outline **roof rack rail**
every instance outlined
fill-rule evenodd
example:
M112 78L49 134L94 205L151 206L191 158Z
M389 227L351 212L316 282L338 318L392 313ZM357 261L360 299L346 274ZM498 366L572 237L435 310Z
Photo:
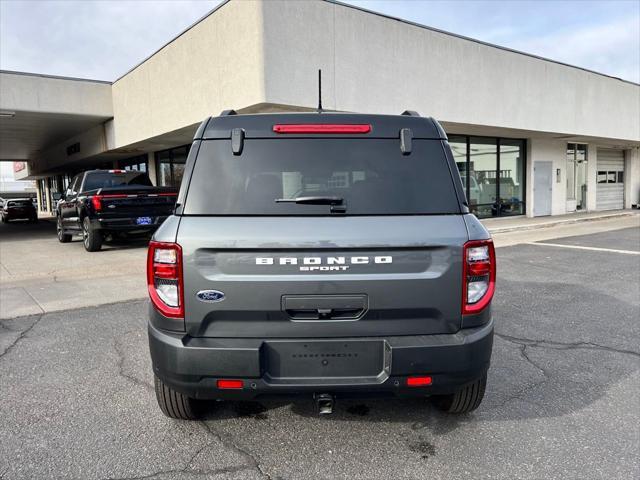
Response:
M220 114L220 116L224 116L237 115L237 113L235 110L231 109L227 110L223 110Z
M420 115L418 112L411 110L406 110L400 115L405 116L420 117Z

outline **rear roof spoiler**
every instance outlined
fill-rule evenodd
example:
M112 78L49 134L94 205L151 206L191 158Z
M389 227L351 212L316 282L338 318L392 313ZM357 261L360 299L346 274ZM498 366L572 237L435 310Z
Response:
M225 110L220 116L207 118L201 123L196 132L194 139L231 139L234 131L235 148L234 153L238 154L244 139L259 138L275 138L281 136L273 130L274 125L327 124L371 124L371 132L365 135L371 138L391 138L400 139L402 129L410 129L412 139L428 139L447 140L447 135L437 121L430 117L422 117L417 112L408 110L399 115L378 115L330 112L316 113L271 113L238 115L234 110ZM354 134L340 134L341 138L357 137L363 139L362 133ZM301 133L288 135L288 138L308 138L308 134ZM325 134L314 134L313 138L332 137L331 133ZM407 141L405 147L411 148Z

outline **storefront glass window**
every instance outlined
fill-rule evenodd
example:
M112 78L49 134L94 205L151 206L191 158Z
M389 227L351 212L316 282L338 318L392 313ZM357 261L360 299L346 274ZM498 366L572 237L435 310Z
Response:
M497 139L493 138L475 137L470 137L470 144L469 183L478 185L476 192L471 193L471 197L475 196L479 199L476 205L470 205L471 210L479 216L484 217L493 216L497 215L496 207L497 203Z
M119 161L119 168L129 171L134 170L134 171L147 172L147 155L143 154L123 160Z
M473 137L457 135L449 136L449 142L460 174L471 211L481 218L496 216L516 215L525 214L525 148L526 144L524 140L489 137Z
M160 186L170 186L179 188L184 172L184 167L189 149L188 145L155 153L157 164L157 184Z
M500 139L500 182L499 186L500 196L500 215L517 215L524 214L524 179L523 162L521 157L524 151L523 141L519 140Z

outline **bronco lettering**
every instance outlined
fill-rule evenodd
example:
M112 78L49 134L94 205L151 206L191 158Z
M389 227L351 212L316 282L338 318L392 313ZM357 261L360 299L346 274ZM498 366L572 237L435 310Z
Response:
M299 268L300 271L346 271L351 267L345 264L360 265L373 263L376 264L389 264L393 263L393 256L376 256L372 258L367 256L354 256L350 257L340 256L329 257L324 259L320 257L304 257L300 258L294 257L282 257L275 259L272 257L256 257L256 265L273 265L278 264L282 266L303 264Z

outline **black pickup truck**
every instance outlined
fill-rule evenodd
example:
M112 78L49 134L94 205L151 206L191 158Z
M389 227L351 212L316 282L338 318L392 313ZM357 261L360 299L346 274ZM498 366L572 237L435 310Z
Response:
M104 239L119 234L152 234L174 210L177 193L176 189L165 187L154 187L146 173L136 171L114 170L90 170L75 176L57 207L57 235L60 242L65 243L70 242L74 234L82 234L85 250L92 252L100 250Z

